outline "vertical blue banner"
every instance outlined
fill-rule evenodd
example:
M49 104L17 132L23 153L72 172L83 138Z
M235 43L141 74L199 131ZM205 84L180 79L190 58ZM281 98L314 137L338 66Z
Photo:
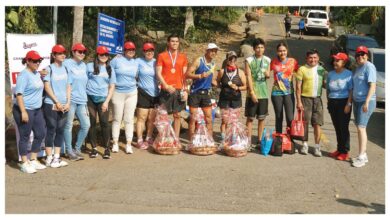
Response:
M98 47L99 45L106 46L109 50L111 55L112 54L119 54L123 53L124 37L125 29L125 25L124 21L111 17L101 13L99 13L98 16L98 24L97 39L97 43Z

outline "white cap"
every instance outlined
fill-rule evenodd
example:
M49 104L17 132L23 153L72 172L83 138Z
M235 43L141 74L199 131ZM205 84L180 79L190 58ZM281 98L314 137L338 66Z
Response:
M214 43L209 43L207 49L207 50L212 49L221 49Z

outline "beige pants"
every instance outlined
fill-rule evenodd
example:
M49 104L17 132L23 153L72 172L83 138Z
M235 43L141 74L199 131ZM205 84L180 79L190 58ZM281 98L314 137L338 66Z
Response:
M112 137L115 142L117 142L119 138L121 123L123 118L125 126L126 141L132 141L134 128L134 113L136 108L137 102L137 89L133 92L129 93L119 93L115 91L112 98L113 107L113 111L114 115L113 114L112 131Z

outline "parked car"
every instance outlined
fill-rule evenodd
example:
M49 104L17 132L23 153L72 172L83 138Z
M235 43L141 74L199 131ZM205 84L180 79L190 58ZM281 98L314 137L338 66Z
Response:
M304 12L305 24L305 32L311 32L315 31L320 32L327 36L329 32L329 27L330 23L329 20L329 16L327 12L322 10L307 10Z
M331 65L333 63L333 59L332 55L334 55L338 53L338 52L342 52L346 53L349 57L349 61L347 62L346 67L347 68L351 70L354 69L355 61L355 51L357 47L362 45L367 47L368 48L378 48L380 47L376 40L375 39L370 37L350 34L343 34L345 35L340 35L333 43L330 52L330 54L329 61Z
M385 101L385 49L373 48L368 48L368 50L369 54L368 54L370 62L371 62L375 65L377 72L376 92L376 96L377 102L381 102L384 103Z

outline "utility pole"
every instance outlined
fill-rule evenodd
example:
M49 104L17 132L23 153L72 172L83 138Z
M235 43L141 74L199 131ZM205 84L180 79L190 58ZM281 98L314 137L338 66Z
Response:
M54 6L53 9L53 32L55 39L56 44L57 42L57 28L58 12L58 6Z

